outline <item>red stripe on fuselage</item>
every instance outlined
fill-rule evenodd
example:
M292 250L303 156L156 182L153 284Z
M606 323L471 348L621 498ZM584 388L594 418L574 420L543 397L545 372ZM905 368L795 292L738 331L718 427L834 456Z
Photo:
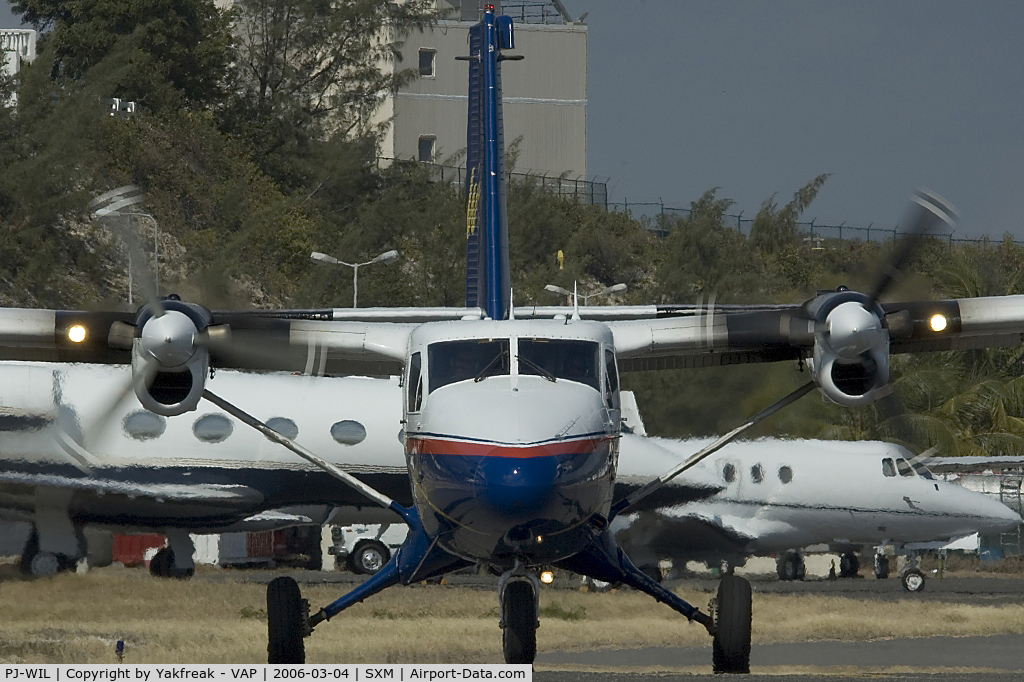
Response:
M589 454L613 439L610 435L602 437L525 446L515 446L500 444L457 441L434 438L421 438L407 437L406 450L408 454L483 456L513 458L530 458L566 455Z

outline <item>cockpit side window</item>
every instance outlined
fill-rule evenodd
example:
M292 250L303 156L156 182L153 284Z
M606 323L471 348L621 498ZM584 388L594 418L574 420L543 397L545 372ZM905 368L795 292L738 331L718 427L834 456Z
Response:
M909 477L913 477L915 475L913 469L909 463L905 459L901 458L897 458L896 462L899 472L901 476Z
M518 371L520 375L538 375L582 383L599 391L599 343L589 341L533 338L520 338L518 342Z
M410 357L408 373L408 379L406 383L407 397L407 412L419 412L422 401L421 352L415 352Z
M469 380L482 380L489 376L510 375L510 340L506 339L477 339L452 341L433 343L428 346L429 392L452 383Z
M618 408L617 399L619 386L614 351L605 349L605 384L606 402L609 407L613 409Z
M892 458L884 458L882 461L882 468L883 474L887 477L896 477L896 469Z

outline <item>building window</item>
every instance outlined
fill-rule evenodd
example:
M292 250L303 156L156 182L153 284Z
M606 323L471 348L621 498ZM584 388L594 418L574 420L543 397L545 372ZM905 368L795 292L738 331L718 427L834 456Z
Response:
M435 136L420 136L418 144L418 160L421 162L433 162L434 158L436 138Z
M419 51L419 73L421 77L435 77L436 50L422 47Z

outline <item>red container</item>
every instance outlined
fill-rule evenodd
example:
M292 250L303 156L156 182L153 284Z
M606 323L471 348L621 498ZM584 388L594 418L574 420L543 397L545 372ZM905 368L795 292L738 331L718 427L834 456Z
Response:
M116 534L112 534L112 560L128 566L140 566L146 564L145 559L146 550L153 548L160 548L166 545L165 535L157 534Z

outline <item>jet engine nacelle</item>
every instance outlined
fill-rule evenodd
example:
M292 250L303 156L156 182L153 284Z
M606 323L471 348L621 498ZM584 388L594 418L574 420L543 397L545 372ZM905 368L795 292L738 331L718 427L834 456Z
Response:
M856 292L843 292L826 297L814 312L818 328L815 333L812 357L808 361L809 369L822 394L829 400L840 405L851 407L868 404L885 395L889 379L889 331L884 327L882 309L865 296Z
M136 395L145 409L164 416L173 416L195 410L202 395L209 370L209 350L205 342L209 337L210 312L201 307L172 300L162 301L163 312L142 313L136 325L137 333L132 344L132 365Z

